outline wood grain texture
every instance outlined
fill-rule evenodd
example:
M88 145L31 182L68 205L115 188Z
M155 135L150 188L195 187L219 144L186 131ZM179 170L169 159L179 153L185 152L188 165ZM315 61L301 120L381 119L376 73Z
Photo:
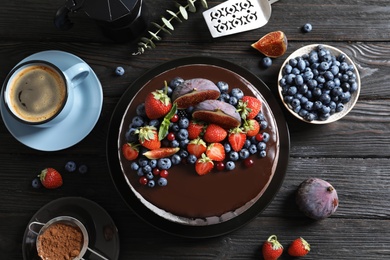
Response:
M313 247L306 259L388 259L390 255L390 205L388 197L388 188L390 184L390 43L388 35L390 27L390 7L387 0L293 1L281 0L272 5L272 17L266 26L249 32L215 39L211 38L201 12L191 13L188 21L176 24L172 35L163 35L162 41L157 43L157 48L139 56L133 56L136 42L117 44L104 37L94 22L81 12L70 15L75 26L69 31L58 31L53 24L54 12L64 4L63 0L16 1L6 0L0 2L0 81L2 82L14 65L27 56L38 51L54 49L70 52L84 59L94 70L102 84L104 97L103 109L96 127L87 137L75 146L56 152L40 152L26 147L13 138L2 121L0 121L0 249L1 259L22 259L22 238L30 218L42 206L55 199L68 196L80 196L97 202L112 216L119 230L121 245L120 259L261 259L261 243L272 234L276 234L285 247L298 236L305 237ZM106 138L111 117L117 103L124 92L137 78L150 69L172 59L193 56L209 56L224 59L242 66L264 81L277 99L277 76L284 59L299 47L315 43L329 44L341 49L355 62L361 77L361 93L355 108L342 120L329 125L315 126L303 123L294 118L282 107L290 130L291 146L288 170L282 186L272 202L261 214L241 229L220 237L199 240L185 239L169 235L150 226L134 214L123 201L112 182L106 158ZM295 201L295 192L299 184L308 177L322 178L333 184L339 193L340 207L332 217L322 221L311 221L298 211ZM33 190L31 180L44 168L49 166L63 169L65 162L71 159L89 165L88 175L64 174L65 185L57 190ZM284 30L290 43L285 55L273 60L273 65L265 70L260 67L261 54L249 46L266 33L276 30ZM174 1L159 0L145 1L152 21L157 21L166 9L175 10ZM313 25L313 31L305 34L300 31L301 26L308 21ZM124 66L126 73L123 77L114 76L115 66ZM223 1L208 1L210 8ZM294 259L284 254L280 259ZM179 0L183 5L187 1Z

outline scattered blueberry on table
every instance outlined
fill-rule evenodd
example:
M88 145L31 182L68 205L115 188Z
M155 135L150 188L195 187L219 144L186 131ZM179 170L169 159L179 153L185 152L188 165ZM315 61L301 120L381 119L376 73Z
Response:
M312 31L312 25L309 23L307 23L303 25L302 30L304 33L307 33Z
M269 68L272 64L272 59L269 57L264 57L261 61L261 66L264 68Z
M119 76L123 76L125 72L124 68L120 66L118 66L117 68L116 66L115 73L115 74Z

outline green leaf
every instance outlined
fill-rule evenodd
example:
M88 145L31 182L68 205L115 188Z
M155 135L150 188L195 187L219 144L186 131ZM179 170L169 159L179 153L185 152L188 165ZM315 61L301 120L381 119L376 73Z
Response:
M154 33L150 31L147 32L152 36L152 38L158 41L160 41L162 38L155 33Z
M188 11L193 12L193 13L196 12L196 8L194 4L195 1L191 0L187 0L188 6Z
M177 15L177 14L169 10L166 10L169 14L179 22L181 23L182 21Z
M161 19L165 26L171 30L173 31L174 29L173 25L171 24L169 20L168 20L164 17L161 18Z
M152 22L151 23L151 24L158 28L158 29L163 31L168 34L172 34L170 33L172 32L162 26L156 23Z
M167 134L169 129L170 123L171 118L175 115L177 110L177 106L176 103L174 103L170 111L164 118L159 128L158 136L160 141L161 140L164 139Z
M188 13L185 7L181 6L179 6L179 11L183 18L183 19L188 20Z
M208 4L206 0L201 0L201 3L204 8L208 9Z

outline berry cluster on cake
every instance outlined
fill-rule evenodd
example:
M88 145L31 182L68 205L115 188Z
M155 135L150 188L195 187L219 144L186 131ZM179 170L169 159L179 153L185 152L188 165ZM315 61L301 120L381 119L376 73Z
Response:
M279 156L279 137L275 119L269 106L259 91L241 76L229 70L216 66L196 64L178 67L159 74L144 85L131 100L121 123L118 147L121 169L130 188L141 202L154 213L168 220L189 225L209 225L223 222L235 217L249 208L258 200L267 188L274 174Z

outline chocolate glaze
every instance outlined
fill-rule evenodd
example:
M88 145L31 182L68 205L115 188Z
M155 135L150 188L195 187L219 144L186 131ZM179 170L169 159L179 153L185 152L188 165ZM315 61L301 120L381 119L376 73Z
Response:
M118 151L121 145L126 142L125 133L134 116L137 105L143 102L148 93L164 86L164 81L168 82L175 77L181 77L185 79L198 78L205 78L215 82L224 81L229 84L230 89L237 87L241 88L245 94L255 96L263 102L262 111L268 123L268 128L264 131L270 133L270 139L267 143L267 157L261 159L256 155L251 155L255 162L254 166L246 169L241 162L237 162L235 171L213 171L206 175L200 176L196 173L193 165L175 165L169 171L168 186L150 188L139 184L139 178L136 173L130 169L131 162L126 161L119 152L122 170L130 186L146 200L155 206L177 216L188 218L205 218L215 216L220 216L225 213L233 211L243 206L251 200L260 198L271 180L275 171L279 155L279 138L276 123L271 110L266 102L257 89L239 75L226 69L217 66L200 64L180 66L162 73L152 79L143 86L131 101L123 117L118 144Z

